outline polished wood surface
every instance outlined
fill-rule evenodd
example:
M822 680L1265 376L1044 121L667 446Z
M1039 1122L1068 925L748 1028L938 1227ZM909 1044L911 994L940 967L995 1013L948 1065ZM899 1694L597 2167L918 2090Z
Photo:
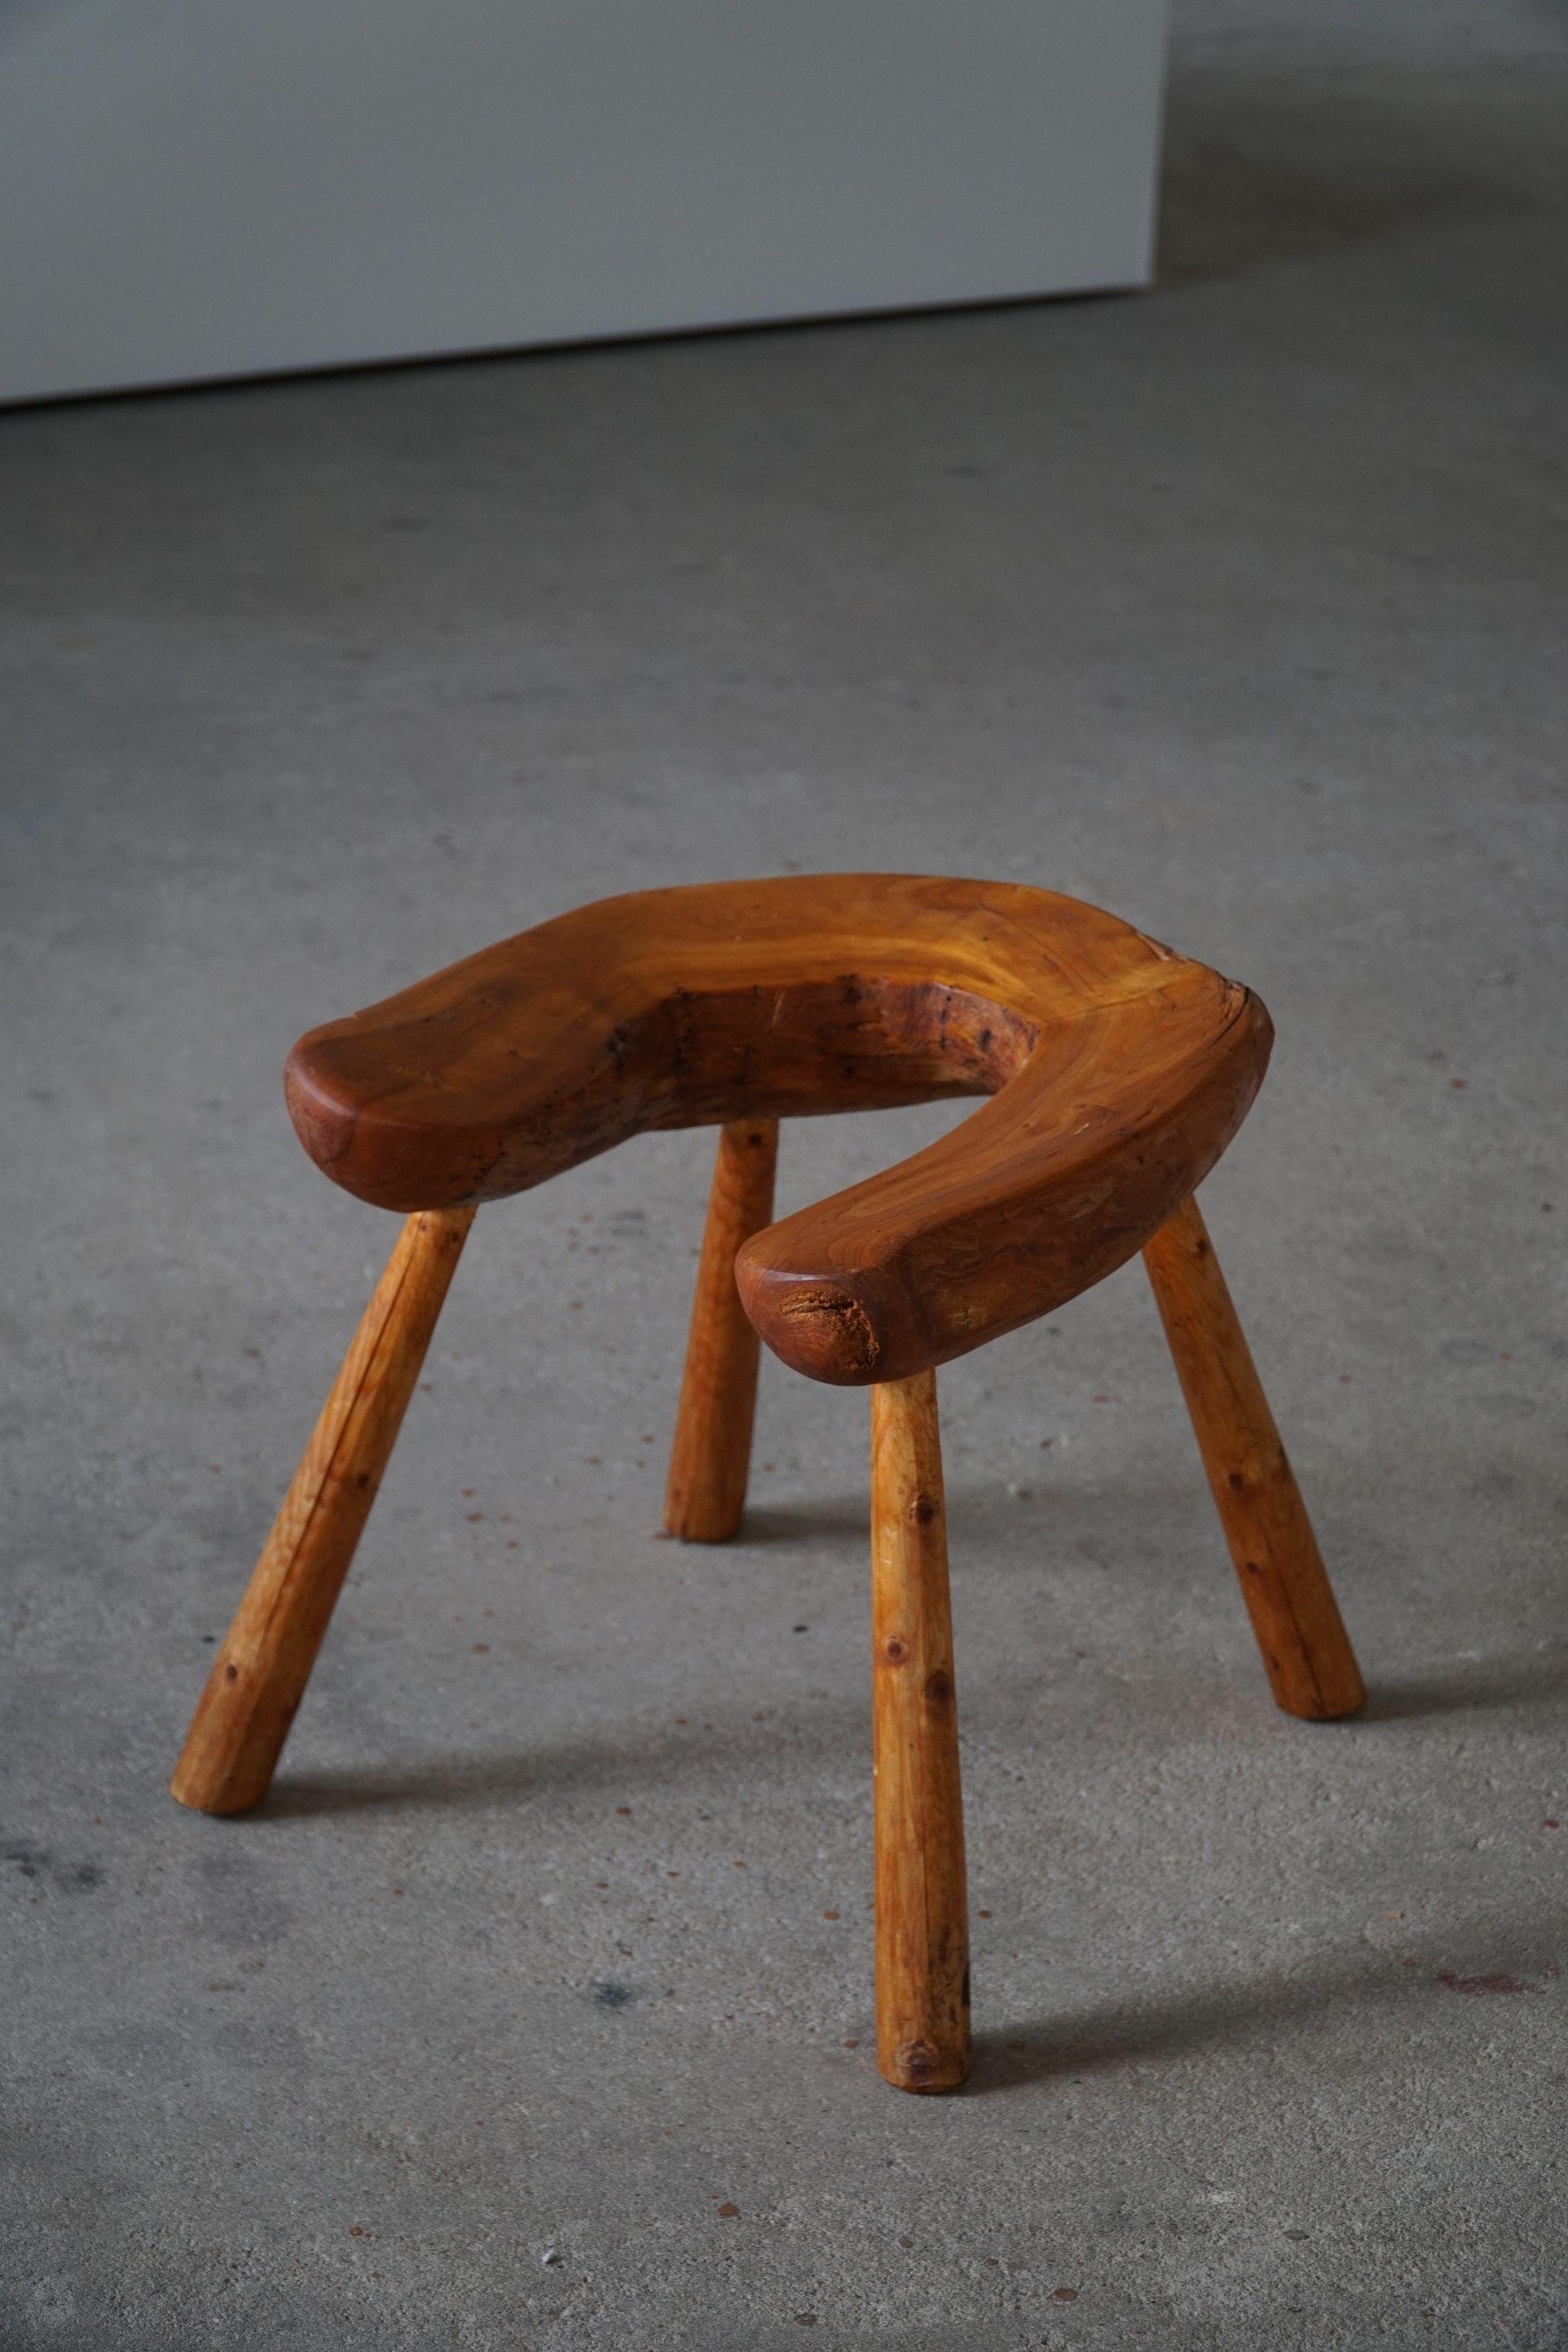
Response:
M927 1371L871 1388L871 1516L877 2045L879 2072L897 2087L923 2093L951 2089L964 2079L970 2066L970 1994L966 1885L943 1487L934 1373Z
M207 1681L170 1787L187 1807L219 1814L241 1812L258 1802L268 1788L382 1477L475 1212L464 1206L409 1217L352 1343Z
M746 1310L768 1344L800 1372L842 1385L895 1380L962 1354L1062 1304L1132 1255L1205 1175L1247 1112L1266 1065L1271 1029L1256 997L1097 908L1023 885L883 875L811 876L656 890L598 902L501 942L363 1012L310 1032L293 1051L286 1082L297 1131L324 1171L359 1197L401 1211L492 1200L538 1183L643 1129L882 1107L955 1095L992 1097L970 1119L910 1160L758 1233L741 1252L736 1274Z
M696 1285L682 1384L666 1488L665 1531L681 1540L721 1543L735 1536L741 1524L748 1485L761 1342L740 1301L735 1276L736 1252L771 1219L778 1141L777 1119L750 1119L729 1123L721 1129Z
M1242 1591L1277 1704L1291 1715L1321 1721L1353 1713L1365 1700L1364 1687L1311 1527L1197 1204L1189 1200L1145 1246L1145 1262Z

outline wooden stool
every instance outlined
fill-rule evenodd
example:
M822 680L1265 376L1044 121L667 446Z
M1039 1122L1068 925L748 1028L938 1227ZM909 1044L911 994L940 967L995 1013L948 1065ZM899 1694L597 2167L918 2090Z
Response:
M1193 1195L1250 1108L1270 1051L1271 1024L1255 995L1083 903L1017 885L858 874L661 889L602 901L535 928L300 1041L287 1066L289 1108L306 1150L340 1186L407 1217L204 1690L172 1787L181 1802L216 1814L245 1811L264 1796L360 1536L477 1206L540 1183L643 1130L711 1123L721 1129L668 1477L667 1527L686 1540L723 1541L738 1530L746 1488L760 1343L819 1381L870 1388L878 2062L888 2081L911 2091L943 2091L964 2079L970 2054L966 1893L935 1367L1061 1306L1142 1249L1275 1699L1289 1713L1319 1720L1353 1712L1365 1693L1302 1503ZM772 1224L778 1119L970 1095L991 1097L970 1119L899 1166Z

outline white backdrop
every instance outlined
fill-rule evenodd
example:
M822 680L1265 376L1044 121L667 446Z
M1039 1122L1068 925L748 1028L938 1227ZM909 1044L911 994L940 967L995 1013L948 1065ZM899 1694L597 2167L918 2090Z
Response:
M1148 274L1164 29L1161 0L12 0L0 22L0 399L731 322L1135 284Z

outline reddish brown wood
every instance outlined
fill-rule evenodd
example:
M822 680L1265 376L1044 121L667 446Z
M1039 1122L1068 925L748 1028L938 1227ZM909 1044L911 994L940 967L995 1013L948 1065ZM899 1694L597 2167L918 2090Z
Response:
M740 1302L734 1271L736 1253L771 1218L778 1139L776 1119L750 1119L728 1123L721 1130L695 1292L682 1386L667 1483L665 1518L666 1532L685 1541L721 1542L734 1537L740 1526L747 1491L761 1343Z
M970 1120L903 1164L759 1233L740 1254L736 1276L749 1316L779 1356L813 1378L850 1385L896 1379L963 1353L1060 1305L1134 1254L1209 1170L1247 1110L1267 1063L1270 1025L1256 997L1096 908L1025 886L882 875L815 876L644 892L584 908L492 948L364 1012L314 1031L294 1049L287 1083L298 1131L324 1171L359 1196L400 1210L487 1201L533 1185L642 1129L877 1107L969 1093L994 1097Z
M1144 1247L1145 1263L1194 1427L1203 1460L1276 1701L1284 1711L1310 1719L1331 1719L1354 1712L1365 1700L1364 1687L1305 1507L1196 1202L1189 1199Z
M930 1370L871 1389L873 1741L875 1781L877 2021L879 2070L895 2086L916 2092L947 2091L964 2080L970 2066L970 1996L966 1884L943 1492L935 1379Z
M228 1815L249 1809L265 1794L381 1480L473 1215L471 1207L417 1213L408 1219L336 1379L198 1704L171 1787L179 1801L200 1811Z

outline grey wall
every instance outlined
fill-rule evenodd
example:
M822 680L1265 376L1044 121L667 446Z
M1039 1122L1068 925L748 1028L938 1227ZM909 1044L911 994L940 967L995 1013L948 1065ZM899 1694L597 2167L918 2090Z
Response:
M0 32L0 399L731 321L1137 283L1148 270L1163 34L1162 0L29 0Z

